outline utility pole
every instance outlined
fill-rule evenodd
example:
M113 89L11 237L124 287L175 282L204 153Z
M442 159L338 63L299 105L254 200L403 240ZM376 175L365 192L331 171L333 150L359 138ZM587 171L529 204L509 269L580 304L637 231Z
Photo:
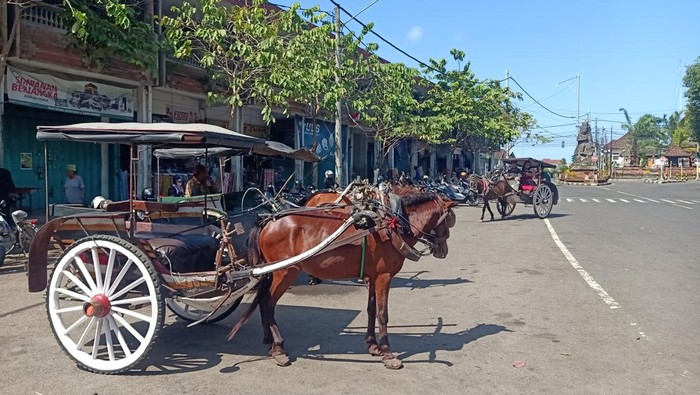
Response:
M506 76L505 80L506 88L510 89L509 88L510 75L508 69L506 69ZM506 144L506 154L509 155L510 155L511 145L511 141L508 141ZM472 154L473 156L473 151Z
M600 163L601 161L599 149L599 132L598 125L597 123L598 119L596 116L595 121L595 125L594 129L595 135L595 154L597 159L596 164L597 168L600 169Z
M613 157L613 151L612 147L613 139L613 127L611 124L610 131L610 175L612 176Z
M338 184L344 184L342 149L344 142L342 136L342 106L340 96L336 102L335 131L334 136L335 134L335 179ZM336 4L335 9L335 38L336 44L335 53L336 63L335 82L338 87L340 84L340 67L341 63L340 40L341 31L340 10L340 6Z

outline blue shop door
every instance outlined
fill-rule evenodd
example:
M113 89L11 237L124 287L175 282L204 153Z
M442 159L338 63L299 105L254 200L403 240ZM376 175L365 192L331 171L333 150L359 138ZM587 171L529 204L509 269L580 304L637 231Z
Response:
M4 160L2 165L11 172L16 188L37 188L31 197L31 208L27 197L22 202L22 206L32 209L34 216L40 215L46 206L45 195L45 179L48 171L49 189L49 203L65 203L63 187L66 165L73 164L77 166L78 174L83 178L86 188L85 197L86 203L95 196L100 194L101 172L101 150L99 144L64 142L48 142L48 169L44 169L44 143L36 140L36 128L40 125L55 125L85 122L99 122L99 118L82 116L29 108L7 104L3 121Z

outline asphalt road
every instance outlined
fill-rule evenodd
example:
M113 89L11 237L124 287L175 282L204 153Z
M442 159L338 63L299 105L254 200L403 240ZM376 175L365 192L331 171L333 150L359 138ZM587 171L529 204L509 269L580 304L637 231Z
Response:
M417 263L409 262L394 281L390 299L390 342L406 368L391 372L364 350L366 288L349 280L311 287L297 283L283 299L276 312L293 365L282 369L267 359L257 315L231 343L224 340L238 313L214 325L190 328L170 315L146 363L137 370L116 377L83 372L61 351L48 326L42 294L28 294L20 261L0 269L0 386L8 394L62 394L193 393L202 394L283 392L288 393L588 393L700 393L700 365L693 360L698 351L698 268L693 255L694 219L700 209L700 202L681 209L669 203L580 202L581 198L627 199L619 191L652 198L695 200L700 184L660 185L638 184L611 185L608 189L561 187L562 203L554 208L550 224L578 263L620 307L613 310L574 268L554 241L545 222L533 217L531 208L518 207L510 218L479 224L480 208L458 208L458 222L449 241L450 253L446 260L426 258Z

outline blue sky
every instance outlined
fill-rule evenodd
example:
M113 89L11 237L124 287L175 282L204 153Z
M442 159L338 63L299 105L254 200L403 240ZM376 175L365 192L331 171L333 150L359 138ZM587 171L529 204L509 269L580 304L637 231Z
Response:
M580 75L580 112L582 116L590 112L592 121L597 117L600 131L604 126L608 137L612 126L614 139L622 134L620 124L625 118L618 110L623 107L628 110L633 121L644 113L659 115L668 114L679 108L679 90L683 90L681 80L686 67L700 57L700 0L634 1L469 1L435 0L431 2L417 1L380 0L357 18L363 22L374 22L376 32L418 59L449 58L449 49L456 48L465 51L478 78L503 79L507 70L534 98L553 111L569 117L576 116L576 79L556 87L558 82ZM519 144L513 150L514 154L545 158L570 158L575 147L576 128L573 119L553 115L526 97L518 106L534 115L542 128L536 131L554 138L553 142L541 145ZM415 62L370 35L369 41L380 43L379 54L388 60L418 67ZM347 0L339 3L353 15L375 0ZM302 6L320 5L323 10L332 11L334 6L329 0L302 1ZM347 25L358 31L360 26L352 22ZM511 88L520 91L518 87L511 83ZM343 14L342 21L350 19Z

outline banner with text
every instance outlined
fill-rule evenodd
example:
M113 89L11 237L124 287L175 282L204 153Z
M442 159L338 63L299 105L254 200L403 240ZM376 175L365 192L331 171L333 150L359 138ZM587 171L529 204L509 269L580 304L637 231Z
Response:
M121 88L94 82L82 81L68 81L50 75L23 71L8 66L7 79L7 92L9 100L12 103L56 111L129 120L133 119L134 113L134 89Z

